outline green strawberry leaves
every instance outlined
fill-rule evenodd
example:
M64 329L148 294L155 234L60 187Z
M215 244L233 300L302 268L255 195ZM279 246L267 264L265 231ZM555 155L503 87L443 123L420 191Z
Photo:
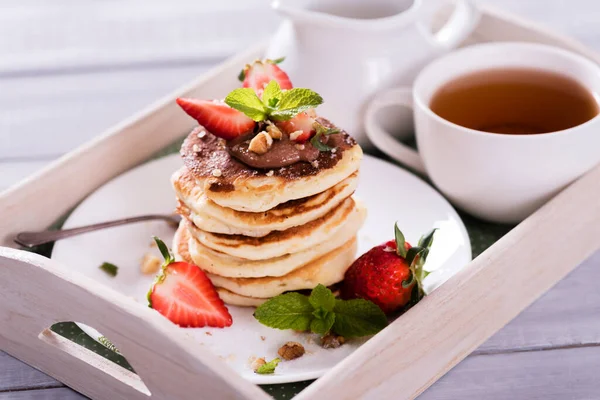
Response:
M156 243L159 250L161 254L165 260L163 264L163 266L165 266L175 261L173 256L172 254L164 242L159 238L155 236L153 236L153 238Z
M397 254L405 259L407 255L407 251L405 247L405 238L398 226L398 225L397 221L394 226L395 238L396 245L397 247Z
M152 307L151 295L155 285L162 282L165 278L165 270L168 265L175 262L175 258L167 246L159 237L153 236L154 241L155 241L160 252L164 259L164 261L161 267L161 271L156 277L148 292L146 297L148 302L148 305L151 309Z
M419 241L417 246L412 247L406 251L404 246L405 240L396 223L395 228L395 238L398 249L397 253L406 260L410 270L410 274L408 278L402 282L402 287L406 289L415 283L411 293L411 304L416 304L425 295L422 287L423 280L431 273L424 269L424 265L430 250L437 228L422 236ZM403 252L400 252L400 243L402 246Z
M278 329L291 329L303 331L309 331L322 335L332 331L339 335L346 337L356 337L375 334L387 325L387 318L381 309L370 301L359 299L345 301L335 298L331 290L320 284L312 290L310 296L306 296L293 292L277 296L264 303L256 309L254 316L261 324Z
M265 88L262 95L262 99L258 97L254 90L250 88L238 88L229 93L225 99L225 103L257 122L269 119L276 121L282 121L291 119L299 113L318 106L323 103L322 97L317 93L309 89L301 88L294 88L283 92L276 81L272 80Z

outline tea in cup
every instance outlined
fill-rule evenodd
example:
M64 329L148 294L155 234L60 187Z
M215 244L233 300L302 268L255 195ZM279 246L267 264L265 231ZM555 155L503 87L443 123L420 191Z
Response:
M435 185L458 207L480 218L494 222L515 223L525 218L572 181L600 162L600 124L598 94L600 90L600 67L584 57L556 47L527 43L489 43L460 49L433 62L421 71L412 88L398 88L379 93L369 105L366 114L366 132L373 143L382 151L398 161L429 176ZM413 107L418 152L401 143L385 130L382 109L391 106Z

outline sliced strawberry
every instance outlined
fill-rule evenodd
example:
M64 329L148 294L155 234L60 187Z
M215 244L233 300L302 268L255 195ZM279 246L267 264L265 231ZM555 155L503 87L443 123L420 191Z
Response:
M183 262L173 262L164 267L162 275L153 286L148 297L151 307L176 324L183 327L229 327L232 323L232 318L208 277L199 267Z
M303 143L309 140L316 132L314 127L315 119L306 112L303 112L298 114L294 117L292 119L280 122L277 124L279 128L289 134L291 139L299 143ZM299 131L303 132L299 134L295 133Z
M227 140L233 139L254 129L256 122L241 112L230 107L223 103L216 103L211 101L186 98L178 98L177 103L187 114L198 121L198 123L214 135Z
M287 74L273 62L269 60L262 61L258 60L251 65L247 65L243 72L244 77L243 84L243 88L253 88L260 97L265 87L271 80L276 80L282 90L287 89L291 89L293 86Z

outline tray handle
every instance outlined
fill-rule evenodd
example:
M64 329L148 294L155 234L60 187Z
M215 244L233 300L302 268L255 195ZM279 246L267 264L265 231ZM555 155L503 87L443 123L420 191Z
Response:
M259 387L244 380L214 355L205 349L183 330L148 308L78 273L69 270L58 263L36 254L0 246L0 348L60 381L94 399L147 399L150 393L152 399L198 399L200 395L209 398L248 399L271 399ZM108 337L122 352L138 374L134 374L119 366L49 330L50 325L64 321L75 321L84 323L97 329Z

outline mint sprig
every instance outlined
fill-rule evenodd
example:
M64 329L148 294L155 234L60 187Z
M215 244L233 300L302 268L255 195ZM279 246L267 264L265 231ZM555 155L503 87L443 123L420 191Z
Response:
M348 338L375 334L387 326L387 318L381 309L372 302L362 299L345 300L336 299L331 290L320 284L312 290L310 297L295 292L279 295L267 301L257 308L254 315L257 320L264 325L278 329L291 329L303 331L310 331L322 335L332 332Z
M318 106L323 103L322 97L317 93L309 89L301 88L294 88L283 92L276 81L272 80L265 88L262 95L262 99L258 97L254 90L250 88L238 88L229 93L225 99L225 103L257 122L269 119L275 121L282 121L291 119L299 113Z

